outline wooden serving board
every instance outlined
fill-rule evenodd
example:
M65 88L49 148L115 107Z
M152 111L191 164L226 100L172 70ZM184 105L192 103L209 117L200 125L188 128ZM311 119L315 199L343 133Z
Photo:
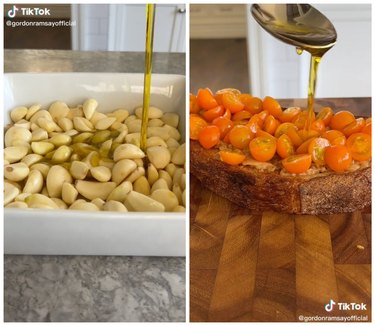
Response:
M195 177L191 175L190 185L190 320L194 322L221 321L268 322L277 321L283 322L302 321L299 316L366 316L371 322L371 212L358 212L347 214L314 216L290 215L269 211L251 212L234 204L202 187L200 183ZM367 311L338 311L337 304L332 312L326 312L324 308L331 299L338 303L366 303Z

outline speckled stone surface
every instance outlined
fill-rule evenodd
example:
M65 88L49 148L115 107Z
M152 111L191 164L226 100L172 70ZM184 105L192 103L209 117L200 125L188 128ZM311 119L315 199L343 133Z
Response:
M5 255L4 264L4 321L54 321L59 322L82 321L106 321L119 322L123 321L142 322L181 322L185 321L185 257L135 257L63 256L27 256ZM144 53L94 52L88 52L24 50L4 50L4 72L143 72ZM185 55L177 53L154 53L153 73L185 74Z
M4 269L5 281L5 304L4 317L5 321L53 321L57 322L88 321L185 321L185 260L165 257L113 257L51 256L6 256Z

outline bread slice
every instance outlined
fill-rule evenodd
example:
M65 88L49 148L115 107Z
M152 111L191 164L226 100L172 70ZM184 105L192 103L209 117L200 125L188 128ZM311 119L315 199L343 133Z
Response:
M337 173L333 172L318 173L314 175L298 175L282 174L279 170L267 172L252 166L231 166L219 160L218 149L205 150L197 141L190 140L190 172L199 179L204 186L219 195L239 205L259 211L272 209L276 211L299 214L334 214L350 212L361 210L371 205L371 166L364 167L352 172Z

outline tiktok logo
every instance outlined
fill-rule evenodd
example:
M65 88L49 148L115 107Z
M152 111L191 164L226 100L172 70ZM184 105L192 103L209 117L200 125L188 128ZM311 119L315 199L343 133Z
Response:
M325 305L325 309L327 312L331 312L332 311L334 306L336 303L337 302L333 302L335 301L331 299L329 303Z
M13 8L8 11L8 17L13 18L16 16L16 13L19 9L14 5L13 4Z

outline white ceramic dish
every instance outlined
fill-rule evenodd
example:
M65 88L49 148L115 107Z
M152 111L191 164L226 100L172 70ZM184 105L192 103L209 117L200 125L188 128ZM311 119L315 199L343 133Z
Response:
M61 210L49 211L45 210L8 208L4 210L4 249L7 254L87 255L131 255L154 256L185 256L185 237L186 213L140 213L92 212ZM61 100L70 105L81 103L87 98L92 97L99 101L98 111L107 112L120 107L131 110L142 104L143 88L143 74L85 73L53 73L49 74L21 73L5 74L5 114L5 123L9 122L9 111L17 105L31 105L37 103L47 106L53 101ZM178 112L180 116L181 134L185 136L185 77L178 75L162 75L154 74L152 78L151 103L167 112Z

